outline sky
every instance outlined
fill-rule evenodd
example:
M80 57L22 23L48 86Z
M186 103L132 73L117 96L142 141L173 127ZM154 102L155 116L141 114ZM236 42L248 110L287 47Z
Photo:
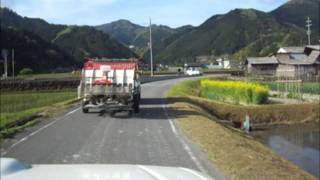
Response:
M7 7L13 10L23 16L41 18L51 23L57 24L80 25L98 25L107 23L121 19L127 19L134 23L146 26L151 18L153 24L158 24L167 25L171 27L177 27L185 25L191 25L198 26L213 15L226 13L236 8L252 8L267 12L276 8L288 1L289 0L1 0L1 7Z

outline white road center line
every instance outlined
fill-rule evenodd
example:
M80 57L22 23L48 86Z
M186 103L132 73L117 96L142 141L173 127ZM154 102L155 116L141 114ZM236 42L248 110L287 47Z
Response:
M37 134L47 128L54 124L58 121L62 119L63 118L58 118L60 119L56 119L49 123L45 125L33 132L24 137L18 141L7 148L7 151L2 152L1 155L2 156L6 155L8 152L9 151L16 146L21 143L27 140L31 137ZM77 111L81 108L80 107L68 113L63 116L64 117L68 116Z

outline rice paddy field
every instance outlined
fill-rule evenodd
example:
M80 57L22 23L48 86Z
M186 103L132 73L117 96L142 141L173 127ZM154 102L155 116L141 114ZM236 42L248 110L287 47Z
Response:
M0 125L0 129L2 129L9 123L28 116L41 112L44 108L53 104L70 100L76 98L76 90L65 90L61 91L31 91L25 92L27 91L7 92L1 92L0 97L0 114L1 112L0 121L1 121Z
M304 82L300 84L301 89L301 93L316 94L320 94L320 83L318 82ZM290 85L289 84L289 89L288 86L287 88L285 83L269 82L262 82L261 84L265 85L266 86L272 90L277 91L279 87L279 91L285 92L284 91L288 90L290 90L290 87L293 88L295 88L297 85L294 84L290 86Z
M79 72L73 73L69 72L67 73L51 73L37 74L23 75L19 75L15 78L20 79L54 79L71 78L79 78L80 76Z

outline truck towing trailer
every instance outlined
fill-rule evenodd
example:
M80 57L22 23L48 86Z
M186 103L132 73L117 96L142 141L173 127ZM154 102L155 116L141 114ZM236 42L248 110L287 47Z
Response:
M138 70L139 64L139 60L134 58L128 59L114 59L100 58L102 59L94 58L85 58L85 62L81 74L81 79L80 84L78 88L78 96L83 97L82 106L82 111L87 114L90 109L104 109L109 112L113 114L120 111L129 111L130 115L132 112L139 113L139 106L141 90Z

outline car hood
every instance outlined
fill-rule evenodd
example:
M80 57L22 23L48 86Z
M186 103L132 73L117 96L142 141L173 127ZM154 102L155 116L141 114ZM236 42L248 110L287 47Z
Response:
M138 180L172 180L170 179L179 180L213 180L210 177L197 171L185 168L173 167L152 166L138 165L113 165L91 164L75 164L69 165L65 164L53 165L28 165L17 160L9 158L1 158L1 175L0 180L44 180L42 179L50 180L101 180Z

